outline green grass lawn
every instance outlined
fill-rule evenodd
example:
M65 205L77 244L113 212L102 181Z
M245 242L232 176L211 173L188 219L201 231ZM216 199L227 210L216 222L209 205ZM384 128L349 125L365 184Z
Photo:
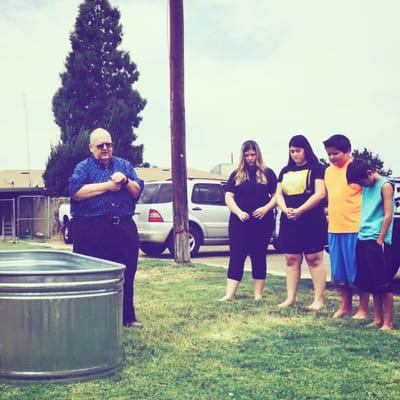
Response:
M339 303L336 292L327 291L327 308L317 314L305 312L304 307L312 301L311 282L305 281L301 284L298 306L287 310L278 309L276 305L285 298L285 283L283 278L268 276L266 299L256 303L252 297L251 276L247 272L236 301L220 303L215 300L224 294L226 272L222 269L196 264L182 267L165 260L141 262L137 278L136 292L138 316L145 326L140 330L123 330L124 358L122 371L110 378L66 385L35 385L16 387L0 384L0 399L14 400L21 399L97 399L331 399L400 399L400 330L388 333L365 327L366 323L348 319L334 320L330 317ZM397 296L395 325L400 329L399 300Z

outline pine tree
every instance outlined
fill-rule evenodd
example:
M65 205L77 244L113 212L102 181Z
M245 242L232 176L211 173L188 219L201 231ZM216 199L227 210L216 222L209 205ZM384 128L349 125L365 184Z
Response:
M60 183L60 176L55 170L61 168L56 164L63 163L61 170L70 175L78 158L86 156L87 151L83 154L81 147L76 145L78 136L85 132L89 132L98 127L103 127L112 134L114 145L114 154L127 159L135 165L141 164L143 160L143 146L131 145L137 138L134 132L141 120L140 114L146 102L133 87L139 76L135 63L132 62L128 53L118 49L122 39L122 27L120 23L120 12L111 6L108 0L86 0L79 6L79 13L75 23L75 28L70 37L72 49L67 57L65 65L66 71L60 74L62 85L53 97L53 111L56 124L60 127L61 133L60 143L52 148L46 167L44 177L47 189L53 194L67 194L59 191L61 187L67 187L67 182Z
M50 195L59 195L68 196L68 179L71 175L76 164L85 158L89 155L88 145L89 137L89 133L83 130L72 142L62 143L52 147L51 151L43 177Z

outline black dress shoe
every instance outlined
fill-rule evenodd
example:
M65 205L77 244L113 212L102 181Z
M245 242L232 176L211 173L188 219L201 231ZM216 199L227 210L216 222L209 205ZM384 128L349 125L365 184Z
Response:
M143 326L144 325L140 322L136 320L122 324L125 326L123 327L130 328L142 328Z

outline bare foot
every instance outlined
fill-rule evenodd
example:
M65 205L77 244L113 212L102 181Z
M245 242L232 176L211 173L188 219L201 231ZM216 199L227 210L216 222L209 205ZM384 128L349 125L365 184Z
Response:
M381 321L374 321L365 326L367 327L370 328L381 328L383 324Z
M223 302L233 300L234 300L234 297L228 296L230 295L226 295L221 298L216 301Z
M351 316L352 312L352 310L348 310L340 308L334 313L333 318L342 318L346 316Z
M285 300L285 301L279 304L278 307L281 308L285 308L291 306L295 304L295 301L293 301Z
M385 324L379 329L382 331L389 331L394 330L394 329L393 325L389 325Z
M324 307L324 303L322 302L313 302L312 304L306 307L306 310L309 311L319 311Z
M359 310L358 309L357 313L352 316L352 319L361 320L368 318L369 315L368 312L363 311Z

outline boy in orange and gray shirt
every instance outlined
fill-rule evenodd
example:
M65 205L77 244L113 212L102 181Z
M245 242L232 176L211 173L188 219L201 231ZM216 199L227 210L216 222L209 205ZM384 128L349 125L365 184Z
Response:
M362 190L359 184L348 184L346 174L348 165L353 161L350 156L351 144L347 136L336 134L323 142L331 165L325 170L325 182L328 198L328 239L331 269L333 281L340 286L341 300L341 305L334 315L335 319L352 314L352 288L356 275L356 259L355 252L360 221L361 203L361 196ZM368 308L369 294L360 292L360 303L358 312L352 318L361 319L368 317Z

